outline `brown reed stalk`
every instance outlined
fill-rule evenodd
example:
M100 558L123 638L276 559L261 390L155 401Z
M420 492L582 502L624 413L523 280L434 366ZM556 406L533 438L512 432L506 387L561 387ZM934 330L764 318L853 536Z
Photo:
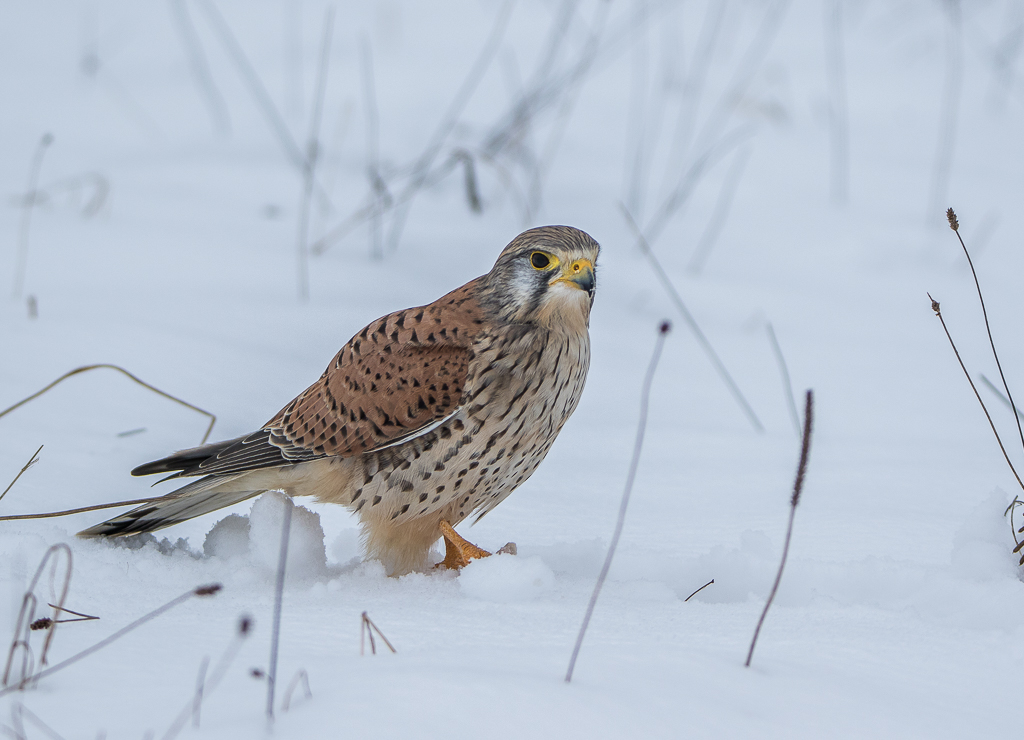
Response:
M970 267L975 284L983 314L984 321L989 342L998 371L1016 422L1021 443L1024 449L1024 429L1022 429L1021 420L1004 375L992 335L980 283L969 252L960 234L957 216L952 208L948 208L946 215L950 227L956 234Z
M777 574L764 608L758 621L744 666L749 667L759 634L769 609L774 599L781 580L789 549L796 510L801 496L809 454L812 429L813 425L813 390L808 390L806 394L803 435L799 462L790 503L790 512L786 535L781 560Z
M0 495L0 499L2 499L28 469L38 461L38 456L44 445L40 445L40 446L25 465L21 469L11 482Z
M13 411L44 394L65 380L76 375L98 369L109 369L117 371L134 382L163 397L210 418L210 422L199 445L205 444L211 433L217 417L213 414L189 403L147 383L122 367L107 363L100 363L80 367L67 372L43 388L0 412L0 419Z
M222 589L221 584L211 584L192 589L134 621L90 647L53 666L32 675L31 679L34 683L75 663L102 649L147 622L161 615L188 600L196 596L204 597L214 595ZM23 684L19 684L0 689L0 698L21 688Z
M361 626L360 655L364 655L364 637L368 636L371 648L372 654L376 655L376 644L373 635L375 630L393 654L398 652L376 624L368 617L368 613L364 611L361 616Z

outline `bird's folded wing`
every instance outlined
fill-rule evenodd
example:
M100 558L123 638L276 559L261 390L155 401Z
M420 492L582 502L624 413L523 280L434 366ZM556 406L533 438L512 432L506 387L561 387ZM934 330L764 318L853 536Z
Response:
M328 456L350 456L397 444L430 430L447 420L458 410L473 353L470 342L478 324L476 304L451 294L431 306L400 311L374 322L346 344L319 379L284 408L260 430L240 438L185 451L133 469L134 476L171 471L170 477L236 474L258 469L284 466Z

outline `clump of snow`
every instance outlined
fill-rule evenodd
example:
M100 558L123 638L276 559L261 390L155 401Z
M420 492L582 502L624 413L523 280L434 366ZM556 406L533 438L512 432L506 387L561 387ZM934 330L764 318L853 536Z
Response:
M490 557L474 560L461 571L459 577L460 590L464 595L484 601L497 602L515 602L533 600L550 591L554 587L555 577L550 568L538 556L522 557L505 554L498 554Z
M302 506L296 505L287 495L273 491L262 494L253 504L249 516L232 514L218 522L206 536L203 549L206 556L228 559L249 556L254 564L266 573L277 572L285 511L292 509L287 561L287 579L295 581L312 581L325 577L327 566L324 533L318 514Z
M206 536L203 547L204 554L208 557L214 557L229 559L245 556L249 553L249 542L250 524L249 517L237 514L232 514L217 522Z
M954 535L951 556L953 573L965 579L979 582L994 581L1016 576L1019 572L1015 557L1007 547L1009 523L1003 515L1009 502L1006 492L996 489L969 513Z

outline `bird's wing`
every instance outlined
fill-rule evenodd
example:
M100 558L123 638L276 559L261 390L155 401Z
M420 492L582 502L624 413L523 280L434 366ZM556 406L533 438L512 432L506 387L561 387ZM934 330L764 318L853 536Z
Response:
M437 426L458 410L473 354L472 341L483 322L472 282L427 306L408 309L378 319L352 338L338 353L322 376L258 431L237 439L184 451L132 470L134 476L174 471L170 477L236 474L261 468L278 467L330 456L350 456L397 444Z

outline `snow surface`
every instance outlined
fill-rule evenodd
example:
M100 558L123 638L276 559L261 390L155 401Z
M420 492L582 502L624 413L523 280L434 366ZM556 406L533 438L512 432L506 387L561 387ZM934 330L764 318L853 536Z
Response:
M75 558L67 606L101 619L59 626L49 655L52 666L199 584L224 583L219 595L190 600L30 690L0 698L0 729L7 737L62 738L161 738L191 700L204 658L214 667L234 644L241 614L255 621L219 685L206 690L198 729L188 720L180 736L233 737L997 737L1014 731L1024 645L1024 592L1004 511L1016 487L925 295L935 296L972 374L996 378L969 270L942 211L954 205L986 291L988 314L1011 385L1024 373L1019 304L1024 186L1019 2L938 3L921 0L630 2L518 0L498 38L491 35L503 3L338 3L321 128L320 196L311 205L312 242L373 201L372 167L398 198L438 130L443 134L428 185L416 194L396 250L387 243L393 212L382 218L385 258L375 260L372 222L363 222L310 261L310 300L299 299L296 253L303 178L220 38L206 3L41 2L5 5L0 31L0 292L0 409L85 363L113 363L217 416L214 440L252 431L317 377L343 342L374 317L428 301L488 270L500 249L526 226L562 222L588 230L603 246L592 326L593 362L583 402L536 475L477 526L460 530L488 550L514 539L519 553L473 563L460 574L433 571L389 579L378 562L361 562L357 525L345 510L297 502L281 625L276 720L265 718L267 671L283 498L275 493L135 541L81 541L73 535L109 512L0 524L0 635L11 635L25 588L48 546L67 542ZM208 420L105 369L77 376L0 419L0 484L4 487L41 443L42 455L0 502L0 515L52 511L150 495L149 482L127 476L134 466L199 442ZM325 14L322 2L215 1L300 151L306 151ZM562 677L615 521L636 429L641 381L661 318L675 321L654 385L647 438L624 533L570 685ZM817 426L787 569L749 670L742 664L781 552L799 443L766 327L772 324L797 393L815 388ZM652 240L655 253L766 428L758 434L732 398L651 269L618 206L624 200L645 229L694 163L685 200ZM830 12L839 7L849 134L849 201L833 202L830 113L844 97L830 79ZM439 176L458 148L473 154L483 213L468 208L462 169ZM365 610L398 650L359 655L360 616ZM1022 458L1010 412L980 386L1014 460ZM517 139L487 148L523 99L544 104L527 111ZM455 120L446 118L482 50L494 52ZM33 155L45 131L55 136L42 158L36 197L25 199ZM31 204L23 296L13 298L26 204ZM302 670L313 694L296 687L286 712L280 702ZM197 82L196 66L207 70L223 108ZM733 172L740 179L727 210L720 196ZM36 596L54 599L47 573ZM703 269L690 268L711 243Z

